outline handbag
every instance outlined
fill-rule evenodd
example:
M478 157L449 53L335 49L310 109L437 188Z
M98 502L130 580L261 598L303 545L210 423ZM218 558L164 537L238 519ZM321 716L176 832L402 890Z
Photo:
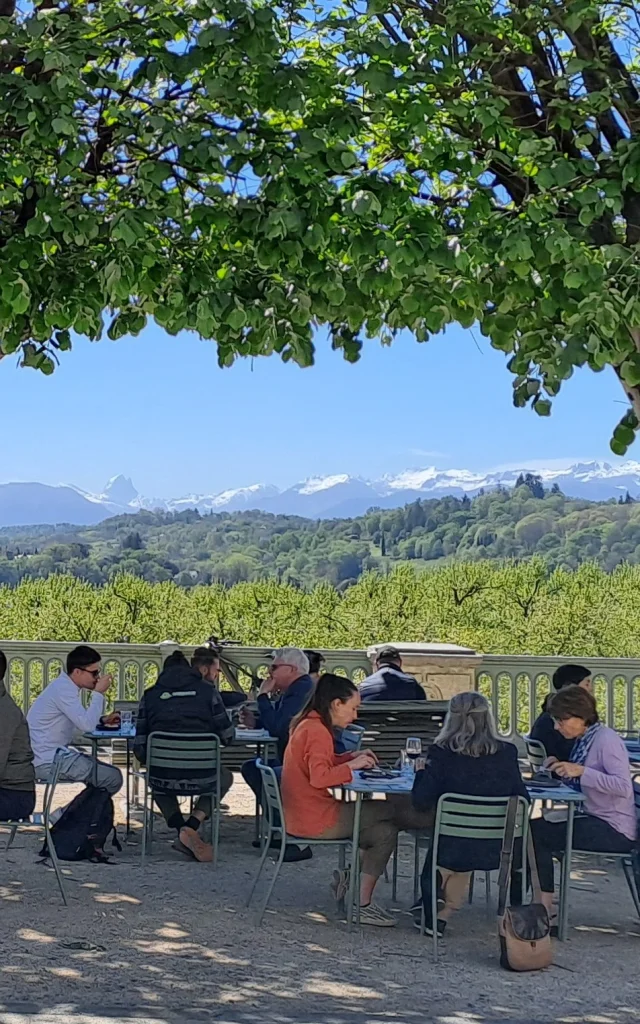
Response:
M529 905L507 907L507 893L511 871L516 821L519 808L518 797L511 797L509 801L500 862L498 912L498 930L500 950L500 965L505 969L519 972L540 970L552 964L552 953L549 916L546 908L542 903L540 885L534 848L530 830L528 830L527 855L532 884L533 900Z

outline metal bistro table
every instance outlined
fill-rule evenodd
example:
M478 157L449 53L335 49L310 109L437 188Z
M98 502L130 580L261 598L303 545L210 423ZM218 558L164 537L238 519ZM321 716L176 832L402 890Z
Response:
M562 786L545 788L527 786L532 806L536 800L567 804L566 839L566 848L562 863L558 936L561 941L565 941L568 925L568 911L570 876L573 847L573 835L575 808L584 801L584 794L567 786ZM352 843L354 851L359 850L359 840L362 798L364 794L384 794L411 793L414 778L412 774L403 774L390 779L363 779L360 772L356 770L352 781L341 788L346 792L351 792L356 795ZM356 899L359 870L359 858L354 853L355 869L353 864L351 869L348 906L355 909L356 923L359 923L359 899ZM353 913L350 912L348 922L348 930L352 927Z
M562 859L561 875L560 900L558 922L558 939L565 942L568 926L569 896L571 867L573 848L573 839L575 808L584 802L585 797L583 793L568 786L561 785L547 788L543 788L536 786L527 786L532 808L535 801L549 802L553 804L566 804L567 808L566 833L566 842L564 855Z
M257 757L268 763L272 755L276 761L277 755L278 738L270 735L267 730L238 727L235 730L235 742L247 745L255 745ZM256 796L255 827L255 837L256 841L261 839L261 800Z
M364 794L385 794L410 793L413 787L414 775L407 773L398 775L393 778L362 778L361 771L354 771L352 781L341 787L344 792L354 793L356 797L354 812L354 819L352 839L352 860L347 908L347 929L351 931L355 912L356 924L360 924L359 873L359 841L362 799Z
M130 834L130 783L132 742L135 737L135 727L124 731L120 729L112 730L99 729L84 733L84 737L90 741L92 749L92 756L94 764L91 781L93 785L97 786L98 756L98 749L101 744L111 744L114 739L121 739L126 741L126 776L125 780L126 806L126 832Z

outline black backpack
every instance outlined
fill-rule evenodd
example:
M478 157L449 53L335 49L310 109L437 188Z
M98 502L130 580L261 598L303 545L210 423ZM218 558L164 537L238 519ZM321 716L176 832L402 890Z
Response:
M50 832L58 859L69 861L89 860L95 862L109 863L109 859L102 853L108 836L113 833L113 844L117 849L121 849L114 826L114 808L112 798L106 790L89 785L74 798L51 828ZM39 856L46 858L49 854L46 841Z

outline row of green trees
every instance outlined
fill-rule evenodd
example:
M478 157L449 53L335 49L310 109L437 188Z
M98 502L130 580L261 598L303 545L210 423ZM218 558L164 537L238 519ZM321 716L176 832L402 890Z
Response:
M374 509L353 519L313 520L256 511L228 514L200 515L195 509L177 513L143 511L136 515L117 516L93 527L31 527L0 530L0 583L15 584L26 578L43 578L60 571L102 585L116 575L131 574L156 583L173 581L186 588L211 583L234 584L268 577L308 588L322 581L343 590L368 571L384 572L401 563L427 569L454 560L468 562L543 557L551 568L575 569L584 561L594 561L608 571L623 562L640 564L640 503L592 502L567 497L558 490L545 491L539 478L529 476L512 490L496 489L471 499L450 497L418 501L396 509Z
M324 583L308 591L274 580L241 583L228 589L220 585L199 586L186 590L171 582L155 584L125 574L100 587L64 574L0 589L0 637L4 639L150 643L169 639L185 644L201 642L211 634L251 645L294 645L358 649L376 641L446 641L467 645L487 653L623 657L640 657L640 567L622 566L610 574L590 563L574 571L550 570L545 560L536 558L521 564L461 563L422 573L403 565L387 575L368 573L343 593Z

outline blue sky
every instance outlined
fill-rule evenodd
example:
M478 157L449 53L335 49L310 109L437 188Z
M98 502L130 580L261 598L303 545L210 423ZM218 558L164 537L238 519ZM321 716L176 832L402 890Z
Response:
M503 354L492 350L479 333L455 328L423 345L403 336L388 349L368 341L359 364L347 365L322 336L318 340L317 365L305 371L274 358L239 363L227 370L217 368L215 346L188 334L172 339L154 325L137 337L92 344L80 338L48 380L32 370L18 370L12 357L0 362L1 418L5 440L0 458L0 481L33 480L49 483L69 482L98 492L109 477L121 473L131 477L140 494L173 498L190 493L210 493L259 481L285 487L309 476L343 472L373 478L412 467L488 469L504 465L594 459L616 461L607 448L611 430L624 411L622 392L612 373L579 372L564 386L548 421L511 405L511 380Z

